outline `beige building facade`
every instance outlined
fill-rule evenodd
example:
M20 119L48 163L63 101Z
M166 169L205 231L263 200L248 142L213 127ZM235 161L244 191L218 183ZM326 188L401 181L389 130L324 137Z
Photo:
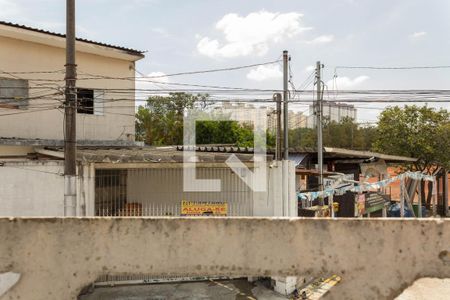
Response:
M64 89L65 41L64 35L53 33L0 21L0 137L5 138L40 139L63 140L63 111ZM77 140L123 140L134 141L134 114L135 62L144 57L140 51L79 39L76 44L77 76L78 97ZM127 78L126 81L115 78Z

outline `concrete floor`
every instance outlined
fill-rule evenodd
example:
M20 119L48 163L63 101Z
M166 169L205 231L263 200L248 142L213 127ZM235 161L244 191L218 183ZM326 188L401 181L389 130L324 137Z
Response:
M226 280L180 283L169 283L142 285L126 286L106 287L96 288L93 293L79 297L80 300L155 300L201 299L204 300L208 299L221 300L252 300L256 299L261 300L284 300L289 299L278 294L267 287L267 283L260 282L250 283L245 279L236 279L232 280Z
M450 279L426 278L422 278L416 281L401 294L395 300L427 300L431 299L436 300L446 300L450 299Z

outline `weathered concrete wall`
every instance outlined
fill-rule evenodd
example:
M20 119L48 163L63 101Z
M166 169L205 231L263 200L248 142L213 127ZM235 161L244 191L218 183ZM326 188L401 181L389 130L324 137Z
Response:
M21 217L64 216L64 161L34 160L36 161L6 161L0 168L0 217ZM94 216L95 178L95 172L93 164L77 165L78 178L77 183L77 206L76 210L77 216Z
M92 282L101 274L134 274L141 273L153 275L293 275L301 274L322 275L329 272L341 275L344 280L332 290L327 299L392 299L416 279L422 277L450 277L450 221L434 220L412 220L355 219L351 220L311 219L222 218L138 218L111 219L87 218L54 218L50 219L0 219L0 272L14 272L22 274L19 282L6 293L3 299L75 299L82 288Z
M7 162L0 166L0 216L63 216L64 212L64 177L60 175L64 173L64 167L62 162L52 161L35 161L25 162Z

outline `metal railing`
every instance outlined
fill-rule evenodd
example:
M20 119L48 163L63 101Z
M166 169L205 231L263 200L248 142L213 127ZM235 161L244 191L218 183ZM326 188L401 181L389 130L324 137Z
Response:
M228 168L221 167L209 168L198 168L197 173L198 178L220 179L222 183L222 192L183 192L183 168L112 169L97 169L95 177L95 216L137 217L142 216L181 216L181 201L218 202L227 204L227 216L251 216L253 211L253 194L250 188L235 174Z

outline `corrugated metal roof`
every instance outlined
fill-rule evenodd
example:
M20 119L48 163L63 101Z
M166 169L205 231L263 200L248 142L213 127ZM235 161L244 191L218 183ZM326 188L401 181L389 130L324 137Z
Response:
M331 155L343 157L347 157L364 158L368 159L372 158L377 158L385 160L387 162L413 162L417 161L417 158L405 157L406 156L391 155L374 152L368 151L361 151L346 149L331 147L324 147L324 152Z
M295 167L299 167L303 161L308 155L308 153L289 153L289 160L293 161L295 165Z
M110 48L121 50L126 52L131 55L139 56L140 57L144 57L144 52L146 51L141 51L125 47L104 43L82 38L78 38L75 40L82 42L93 44ZM64 34L58 33L45 30L31 27L28 26L15 23L3 21L0 21L0 25L8 26L27 30L37 32L54 36L58 36L59 37L64 38L67 36Z
M99 163L183 163L183 152L174 147L166 147L120 148L111 149L102 147L103 148L77 148L77 159L81 161ZM196 162L203 163L223 163L234 153L213 152L196 152ZM57 157L63 154L63 149L58 147L59 148L46 148L45 155L53 156ZM245 153L235 153L235 154L241 161L251 163L253 162L253 154ZM270 157L266 160L271 161ZM52 155L52 151L55 153Z
M189 151L204 152L211 152L232 153L242 153L253 154L254 152L254 148L248 147L228 146L224 146L220 145L214 146L207 145L201 146L177 146L176 150L181 151L185 150Z
M19 146L31 146L54 147L61 147L65 144L63 140L51 139L42 139L7 137L0 137L0 145ZM109 148L140 147L134 141L122 140L82 140L78 139L77 142L77 146L82 147L111 147Z

